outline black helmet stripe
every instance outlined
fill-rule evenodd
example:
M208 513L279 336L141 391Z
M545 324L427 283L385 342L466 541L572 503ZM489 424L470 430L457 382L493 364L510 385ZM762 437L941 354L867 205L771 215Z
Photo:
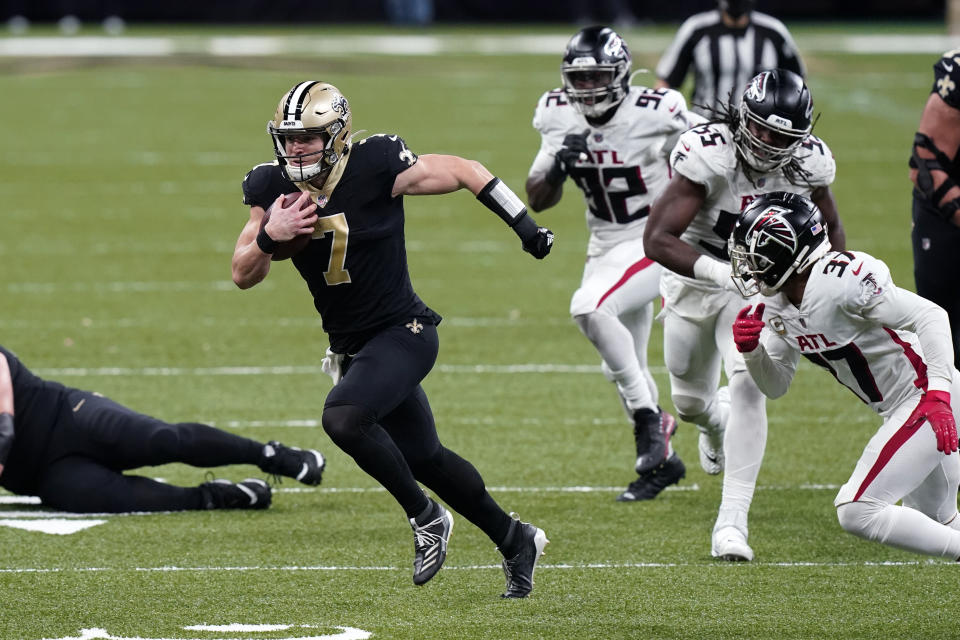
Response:
M304 99L312 87L320 83L317 81L307 81L299 84L290 91L284 106L284 118L291 120L301 120Z

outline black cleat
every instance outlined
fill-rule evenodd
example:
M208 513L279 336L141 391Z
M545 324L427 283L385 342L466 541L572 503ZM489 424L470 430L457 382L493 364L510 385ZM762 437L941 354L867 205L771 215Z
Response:
M666 461L669 448L669 441L677 428L677 423L671 414L658 408L657 412L647 409L640 409L633 413L634 427L634 435L636 444L637 454L635 469L639 475L656 468Z
M263 447L259 464L259 468L266 473L293 478L307 485L315 486L320 484L325 466L325 457L317 450L288 447L276 441L271 441Z
M247 479L239 483L234 483L224 479L218 479L200 485L202 496L202 509L267 509L271 503L271 489L267 483L259 479Z
M524 598L530 594L534 585L533 576L536 565L545 548L549 541L542 530L531 524L517 521L514 535L521 535L521 540L518 551L511 558L505 555L502 564L506 580L506 589L501 598Z
M438 510L438 516L422 526L417 525L414 517L409 520L414 533L415 541L415 553L413 579L414 584L423 585L437 573L445 560L448 542L453 528L453 515L441 505L435 503Z
M627 489L617 497L617 501L640 501L653 499L668 486L679 482L685 475L685 466L677 454L673 453L668 459L655 469L640 474L638 478L629 484Z

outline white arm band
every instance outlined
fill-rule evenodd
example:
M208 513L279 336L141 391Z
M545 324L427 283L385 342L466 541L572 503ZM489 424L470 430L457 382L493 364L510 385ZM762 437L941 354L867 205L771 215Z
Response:
M695 262L693 266L693 271L695 279L713 283L724 288L731 285L731 268L729 264L716 260L705 255L701 255Z

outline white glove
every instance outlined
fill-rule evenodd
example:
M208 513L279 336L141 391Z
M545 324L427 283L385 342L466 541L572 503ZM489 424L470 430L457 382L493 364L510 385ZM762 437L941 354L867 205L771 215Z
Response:
M331 377L335 386L343 376L342 367L346 355L335 353L328 347L326 351L326 356L321 363L321 368L323 372Z

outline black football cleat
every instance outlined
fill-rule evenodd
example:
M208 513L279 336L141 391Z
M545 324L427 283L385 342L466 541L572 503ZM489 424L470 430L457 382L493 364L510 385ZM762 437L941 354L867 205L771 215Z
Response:
M272 497L270 486L261 479L247 479L237 484L224 479L218 479L200 485L203 509L265 509L270 506Z
M617 501L633 501L652 500L667 487L680 481L685 475L685 466L677 454L673 453L668 459L655 469L639 474L638 478L629 484L626 490L617 497Z
M283 476L293 478L306 485L315 486L320 484L325 466L325 458L319 451L286 446L276 441L271 441L263 447L258 465L262 471L277 476Z
M634 424L634 432L637 454L635 469L639 475L656 468L666 461L669 448L669 441L677 428L677 422L670 413L659 410L640 409L634 412L633 416Z
M410 523L413 530L415 541L415 551L413 581L415 585L422 585L429 581L439 570L444 562L446 557L448 543L453 527L453 518L451 513L441 505L434 503L438 510L436 518L421 526L416 524L415 518L410 518Z
M520 535L520 541L518 545L504 543L504 548L509 548L516 551L510 558L505 553L502 565L506 580L506 588L501 598L526 598L531 592L534 584L533 577L536 565L546 546L549 542L544 531L531 524L517 521L513 536Z

